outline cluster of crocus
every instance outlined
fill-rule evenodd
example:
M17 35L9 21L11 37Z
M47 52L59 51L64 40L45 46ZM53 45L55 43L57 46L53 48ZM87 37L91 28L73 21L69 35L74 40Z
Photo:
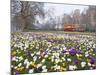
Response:
M96 52L95 43L96 45L95 39L95 35L94 33L88 34L83 33L79 34L75 33L76 34L68 33L62 33L56 34L56 31L55 33L37 32L23 32L21 33L12 33L11 38L11 70L12 75L16 74L31 73L49 72L60 72L64 71L79 70L88 70L95 69L96 67Z

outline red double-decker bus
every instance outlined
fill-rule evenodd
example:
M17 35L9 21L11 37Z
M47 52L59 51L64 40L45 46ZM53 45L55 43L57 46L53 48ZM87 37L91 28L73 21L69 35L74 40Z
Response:
M75 31L76 30L75 25L71 24L64 24L64 31Z

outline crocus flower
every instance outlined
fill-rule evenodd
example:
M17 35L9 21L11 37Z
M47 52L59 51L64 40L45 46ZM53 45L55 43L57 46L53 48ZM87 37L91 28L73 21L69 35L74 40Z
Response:
M74 56L72 55L76 55L77 51L73 48L69 51L70 55Z
M77 54L82 54L83 53L82 50L77 50Z
M84 67L86 66L86 62L81 62L81 66Z
M67 58L67 61L71 62L71 59L69 58Z
M90 62L91 64L95 64L96 63L96 59L95 58L91 58Z
M29 69L29 73L33 73L34 71L34 69Z
M56 51L57 49L58 48L54 48L52 49Z
M76 60L75 59L74 64L79 64L79 62L80 61Z
M20 73L17 71L15 74L15 75L19 75Z
M74 65L69 65L69 70L74 70L78 68Z
M68 51L65 50L61 52L65 53Z

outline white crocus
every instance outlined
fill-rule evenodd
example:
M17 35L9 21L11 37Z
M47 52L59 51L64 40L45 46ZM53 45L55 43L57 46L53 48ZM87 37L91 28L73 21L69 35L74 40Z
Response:
M32 58L34 55L34 53L31 53Z
M60 54L58 53L56 53L56 55L58 58Z
M32 61L28 62L31 64L32 64Z
M31 63L27 62L26 67L27 68L29 68L30 64Z
M55 61L57 64L60 60L59 59L55 59Z
M63 47L63 50L66 50L66 47Z
M47 69L43 69L42 73L43 72L47 72Z
M37 44L36 49L39 49L39 46Z
M15 66L14 69L17 69L18 67L19 66Z
M54 58L52 58L51 61L54 62Z
M76 54L77 57L79 57L79 54Z
M40 51L39 51L35 54L40 55Z
M15 66L11 65L11 69L12 68Z
M53 53L53 56L56 56L56 53Z
M69 70L74 70L78 68L74 65L69 65Z
M21 67L22 65L22 63L20 63L19 62L18 67Z
M23 57L21 56L20 55L19 60L23 60Z
M37 60L37 56L34 56L33 59L35 62Z
M95 45L94 43L93 48L96 48L96 44Z
M60 48L61 51L64 49Z
M60 69L60 66L57 66L56 69Z
M43 68L41 69L46 69L46 65L45 65L41 67Z
M90 67L90 70L93 70L93 67Z
M69 55L69 52L64 53L68 55Z
M84 67L86 66L86 62L81 62L81 66Z
M48 41L48 47L51 47L52 46L50 41L49 43Z
M69 70L74 70L72 65L69 65Z
M37 57L40 59L41 57L42 56Z
M88 57L89 55L88 51L85 52L85 57Z
M34 69L29 69L29 73L33 73L34 71Z
M67 61L71 62L71 59L69 58L67 58Z
M66 58L62 57L62 60L65 61L65 59Z
M26 66L26 68L29 68L30 63L27 58L26 60L25 58L24 63Z
M54 56L51 56L52 59L54 59Z
M28 60L29 59L25 59L24 62L24 64L27 64Z
M33 37L29 37L29 41L32 41L33 39Z
M12 56L12 61L16 61L17 60L15 55L13 58Z
M43 56L46 58L49 56L47 55Z
M26 50L28 48L29 44L27 43L25 43L24 49Z
M44 63L45 61L45 59L44 59L40 62Z
M56 64L55 67L54 65L55 70L60 69L60 66Z
M58 59L61 61L58 62L62 62L62 59Z
M41 65L42 67L42 64L38 64L37 67L38 69Z
M18 45L16 44L14 44L14 47L18 47Z
M88 63L88 66L91 66L91 63Z

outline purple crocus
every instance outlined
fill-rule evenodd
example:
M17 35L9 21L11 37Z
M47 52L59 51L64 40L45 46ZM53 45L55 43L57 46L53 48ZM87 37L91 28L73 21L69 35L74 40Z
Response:
M77 51L73 48L69 51L69 54L73 56L76 55Z
M79 64L79 62L80 61L76 60L75 59L74 64Z
M84 52L81 50L77 50L77 54L82 54Z
M64 50L61 52L65 53L68 51Z
M18 71L14 74L16 75L20 75L20 73Z
M48 52L49 51L45 51L44 55L46 55Z
M91 58L90 62L91 64L95 64L96 63L96 59L95 58Z
M91 48L87 48L88 52L90 49Z
M56 51L57 49L58 48L54 48L52 49Z

